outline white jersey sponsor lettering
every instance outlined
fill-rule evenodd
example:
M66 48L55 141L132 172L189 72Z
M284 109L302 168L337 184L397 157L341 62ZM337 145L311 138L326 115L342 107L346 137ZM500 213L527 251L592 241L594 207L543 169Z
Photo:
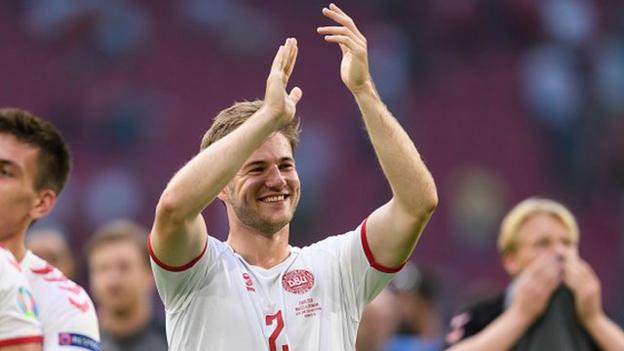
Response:
M305 248L290 247L290 256L284 261L269 270L250 265L229 246L210 236L206 248L198 259L182 267L170 267L157 260L148 244L158 291L166 310L166 328L170 351L228 350L280 351L331 350L354 350L357 329L363 308L386 286L398 269L388 269L376 264L369 249L364 224L355 230L344 234L330 237Z
M65 277L62 272L28 250L21 264L22 269L27 278L40 311L40 318L43 326L44 338L44 351L62 350L66 351L71 350L82 351L86 350L99 351L99 328L95 309L91 299L82 287Z
M0 347L10 346L29 343L41 343L43 339L41 324L38 318L38 309L28 284L26 277L23 273L21 268L12 254L7 250L0 247Z

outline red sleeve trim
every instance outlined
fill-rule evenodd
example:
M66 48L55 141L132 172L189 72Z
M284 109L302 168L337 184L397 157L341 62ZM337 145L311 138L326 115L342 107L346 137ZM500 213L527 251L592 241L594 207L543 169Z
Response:
M157 258L153 251L151 243L151 233L147 240L147 249L150 256L157 265L164 269L168 271L175 272L181 272L191 268L202 258L205 253L207 249L209 239L207 239L206 244L203 249L201 253L194 259L186 264L179 266L171 266L164 263Z
M34 343L43 343L43 336L29 336L27 337L22 337L14 338L10 339L0 340L0 347L10 346L23 344Z
M365 219L361 225L361 240L364 252L369 263L372 267L379 271L386 273L396 273L400 271L404 267L407 262L405 262L397 267L387 267L377 262L374 257L369 245L366 232L366 227L367 219Z

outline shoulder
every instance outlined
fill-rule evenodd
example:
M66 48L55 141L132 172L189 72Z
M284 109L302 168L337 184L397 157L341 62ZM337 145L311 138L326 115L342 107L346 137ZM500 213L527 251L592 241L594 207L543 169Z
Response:
M308 246L303 247L301 250L305 252L310 251L333 251L335 248L357 242L358 244L361 240L361 235L363 228L362 224L354 229L340 234L332 234L319 241L316 242Z
M79 285L65 276L61 271L33 253L28 251L22 263L22 267L38 302L45 310L64 309L74 310L83 314L90 312L95 313L92 301L84 289Z
M463 306L458 311L451 319L449 332L446 337L446 342L451 345L478 333L486 327L503 312L504 294L501 293L490 297L481 298Z

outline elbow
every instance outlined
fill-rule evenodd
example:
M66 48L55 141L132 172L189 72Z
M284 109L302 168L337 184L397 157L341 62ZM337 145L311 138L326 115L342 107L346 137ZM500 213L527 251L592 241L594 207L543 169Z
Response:
M173 194L169 192L165 191L161 196L157 205L155 215L158 222L174 223L181 221L183 217L182 212L182 203L178 197Z
M419 217L422 216L430 217L436 209L438 205L439 200L437 190L435 185L432 181L428 187L427 185L427 190L423 193L419 202L420 206L414 208L418 208L418 212L417 214Z
M403 210L401 210L415 221L416 225L420 225L424 222L427 222L434 212L438 205L438 196L434 186L431 186L427 191L419 193L418 195L414 195L410 197L398 202Z
M438 205L439 201L437 190L434 184L433 186L432 184L431 189L428 193L424 202L424 206L423 206L426 212L430 215L435 211Z

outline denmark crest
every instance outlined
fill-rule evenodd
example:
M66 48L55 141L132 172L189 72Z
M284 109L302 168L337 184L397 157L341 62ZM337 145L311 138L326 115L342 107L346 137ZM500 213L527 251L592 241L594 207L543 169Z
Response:
M314 277L310 271L304 270L292 270L284 275L282 279L282 285L285 290L291 293L298 294L303 294L309 291L314 285Z

